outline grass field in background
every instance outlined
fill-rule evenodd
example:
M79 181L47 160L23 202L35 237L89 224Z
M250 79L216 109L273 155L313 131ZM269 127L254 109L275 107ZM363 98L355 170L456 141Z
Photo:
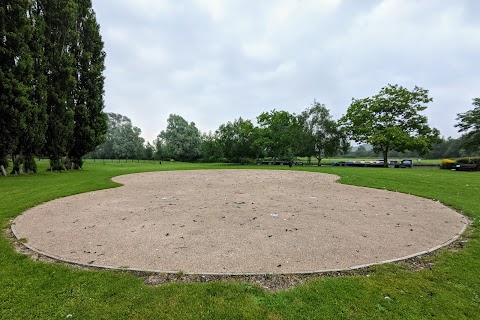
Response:
M433 267L419 271L410 271L405 263L374 266L371 276L352 276L335 278L317 277L290 290L272 293L250 284L215 283L182 284L174 283L153 287L145 285L139 277L114 271L94 271L76 270L62 265L36 262L14 251L12 244L2 235L0 239L0 319L66 319L132 319L319 319L480 319L480 237L477 230L480 216L480 172L457 172L435 169L400 169L298 166L291 169L286 166L240 166L221 164L202 164L143 162L101 162L86 161L84 170L71 172L46 172L48 161L39 162L39 173L35 175L0 178L0 223L4 229L8 227L10 220L32 206L63 196L118 186L109 179L118 175L139 172L166 170L220 169L246 168L261 169L306 170L340 175L342 183L399 191L437 200L469 216L474 222L465 248L457 252L442 249L435 255Z

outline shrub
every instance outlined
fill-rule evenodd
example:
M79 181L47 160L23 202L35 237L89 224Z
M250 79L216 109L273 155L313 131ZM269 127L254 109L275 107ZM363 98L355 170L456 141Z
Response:
M239 163L243 165L248 165L255 164L256 162L256 160L249 158L245 158L243 157L239 159Z
M480 157L467 157L465 158L460 158L456 160L457 164L476 164L480 165Z
M441 169L452 170L450 169L455 169L455 165L456 165L455 161L450 159L443 159L440 167Z

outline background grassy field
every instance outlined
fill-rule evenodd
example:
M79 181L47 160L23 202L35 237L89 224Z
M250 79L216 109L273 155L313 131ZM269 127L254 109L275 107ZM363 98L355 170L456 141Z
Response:
M336 174L342 177L341 183L373 187L408 193L438 200L469 216L475 222L468 233L466 247L458 252L442 249L433 257L426 258L435 265L420 271L410 271L406 264L390 264L374 267L371 276L354 276L334 278L319 277L313 278L305 284L286 291L271 293L250 284L213 283L201 284L169 284L153 287L144 285L141 279L132 275L111 271L94 271L76 270L62 265L36 262L14 251L13 246L4 236L0 237L0 319L77 319L318 319L480 319L480 238L477 231L480 214L480 172L456 172L433 169L396 169L333 167L295 167L291 170L306 170ZM212 164L105 162L87 162L83 171L55 173L46 172L47 161L39 162L39 174L27 176L14 176L0 179L0 223L4 229L8 227L10 220L28 208L46 201L73 194L117 186L108 178L128 173L163 170L250 168L272 169L272 166L241 166ZM275 168L285 170L287 165Z

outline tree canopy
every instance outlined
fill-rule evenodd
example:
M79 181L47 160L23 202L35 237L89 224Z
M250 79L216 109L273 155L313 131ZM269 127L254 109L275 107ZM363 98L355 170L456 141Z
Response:
M36 171L34 155L47 155L51 162L51 170L64 170L65 157L69 156L78 169L82 164L81 157L94 149L103 140L106 129L106 117L103 111L104 79L103 75L105 54L99 28L90 0L79 1L71 0L5 0L0 5L0 98L0 130L2 134L0 138L0 166L8 167L7 155L11 155L15 173ZM1 169L0 175L6 171Z
M103 49L104 44L100 35L99 24L96 22L95 15L91 7L91 1L80 1L77 5L77 14L76 29L78 40L73 51L75 56L77 81L74 95L76 102L74 110L74 117L73 140L68 152L70 158L76 167L82 167L82 156L91 151L97 146L105 141L105 134L107 130L107 126L106 115L103 111L104 107L103 95L104 91L104 79L103 72L105 68L105 53Z
M128 123L118 126L114 132L113 144L112 146L113 154L119 159L139 159L143 157L144 147L144 139L140 136L141 132L140 128L133 126L130 121Z
M311 107L302 112L299 117L299 121L303 131L300 147L305 156L310 157L315 156L319 166L322 158L336 155L341 151L346 152L349 146L346 135L339 127L336 121L334 121L325 105L318 102L314 101Z
M427 108L426 104L433 100L428 95L428 90L416 86L410 91L402 86L389 84L372 97L361 99L353 99L341 121L347 133L356 143L367 143L373 146L374 151L383 153L384 165L388 167L388 151L395 150L401 152L408 150L425 154L431 149L431 145L438 140L439 133L437 129L429 127L427 117L419 113Z
M466 149L470 151L475 153L479 153L480 149L480 98L474 98L472 103L475 108L464 113L459 113L457 116L457 120L458 122L455 126L459 128L459 132L465 132L465 139L463 145Z
M256 130L253 124L250 120L244 120L240 117L232 122L228 122L227 124L222 124L217 131L218 139L223 151L224 155L229 162L244 163L249 159L254 159L258 157L261 152L260 148L256 141L258 138L258 130Z
M214 132L202 133L201 136L201 160L204 162L223 162L227 161L224 155L224 149L220 139L218 130Z
M301 127L296 116L286 111L278 111L274 109L273 111L263 113L256 118L260 128L259 135L259 142L269 156L276 158L282 157L290 159L296 154L300 142L301 132Z
M120 114L112 113L107 113L108 121L108 127L106 137L106 141L98 147L93 156L100 158L115 159L139 159L144 157L144 139L140 136L141 132L140 128L133 126L131 119Z
M29 117L29 112L35 107L31 98L32 94L33 62L32 53L29 47L32 35L32 26L28 18L29 1L2 1L0 8L0 133L0 165L2 168L0 174L5 174L5 169L8 165L7 159L7 155L20 149L20 144L22 136L28 131L29 127L27 121Z
M198 159L201 153L200 144L201 144L200 133L193 122L189 123L179 115L171 114L167 120L167 128L159 134L157 138L158 140L159 149L162 149L163 156L177 160L190 161Z

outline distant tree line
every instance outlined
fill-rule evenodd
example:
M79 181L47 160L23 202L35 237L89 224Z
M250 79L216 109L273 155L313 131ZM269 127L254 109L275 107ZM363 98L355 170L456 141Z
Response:
M148 157L146 151L148 149L154 150L146 145L144 145L144 139L140 136L141 132L139 128L132 125L131 119L116 113L107 113L108 125L105 142L97 147L93 152L87 156L91 158L108 159L144 159ZM153 154L153 150L152 153L148 158L151 159Z
M312 105L299 115L292 114L286 111L273 110L269 112L265 112L257 117L257 127L252 121L240 118L222 125L214 132L201 133L193 122L189 122L179 115L171 114L167 120L167 126L165 130L161 131L153 143L144 144L144 140L140 136L141 130L133 126L129 118L115 113L108 113L108 127L106 141L93 152L87 155L88 158L167 160L217 162L250 163L260 158L270 157L274 159L291 160L297 156L304 156L310 158L316 158L319 163L322 158L348 151L347 137L340 129L337 122L332 119L327 108L322 104L315 101Z
M7 157L10 156L13 162L13 173L36 172L35 156L45 156L50 158L50 170L61 170L82 167L82 157L104 141L107 125L107 118L103 110L105 54L99 28L90 0L5 0L0 6L0 174L5 175L8 164Z
M412 158L437 159L458 158L463 157L474 156L479 153L469 151L464 147L465 143L465 136L462 136L458 138L447 137L449 138L440 137L438 141L432 145L431 151L422 156L416 151L399 152L394 150L389 152L389 157L400 158ZM346 158L381 158L382 154L374 151L371 145L363 144L350 149L344 156Z
M480 121L479 110L480 99L474 99L475 109L463 114L458 114L458 125L465 134L459 138L441 138L437 129L429 127L426 117L420 113L432 99L428 95L428 91L419 87L409 90L399 85L388 85L380 90L379 94L369 98L353 100L345 115L339 120L333 120L326 106L316 101L309 107L298 115L285 111L273 110L260 114L256 119L256 125L250 120L239 118L221 125L213 132L201 133L193 122L189 122L180 116L173 114L167 119L167 128L160 133L152 144L144 144L139 135L141 130L133 128L129 119L125 122L132 133L130 143L116 142L113 134L118 122L113 119L122 115L109 114L109 131L107 142L98 148L91 156L115 159L145 159L216 162L251 163L259 159L269 158L273 160L291 160L297 157L306 157L309 163L315 158L318 165L323 158L338 156L364 158L376 157L381 158L392 157L454 158L478 154L479 150L478 130ZM361 144L353 149L350 144L350 140ZM121 147L129 145L137 147ZM117 145L116 149L111 146Z
M428 152L421 153L417 150L402 150L399 148L389 151L389 156L394 157L412 157L417 158L421 156L427 159L457 158L461 157L476 156L480 155L480 97L473 99L474 109L457 115L458 123L454 126L460 128L459 132L464 133L458 138L454 138L450 137L446 138L442 137L433 139L432 144ZM372 145L359 145L355 150L352 149L344 155L347 157L364 158L379 157L383 156L378 149L376 151Z
M325 157L333 156L347 151L349 146L347 137L332 118L326 106L315 101L312 105L299 115L292 114L286 111L280 111L274 110L263 113L256 118L258 125L254 125L252 121L240 118L222 125L214 132L201 133L193 122L189 122L180 116L173 114L168 117L166 129L160 132L153 144L144 144L144 140L140 136L141 130L133 126L130 119L118 114L108 113L108 127L106 141L93 152L87 155L88 158L167 160L216 162L251 163L257 159L268 157L277 160L291 160L295 157L300 156L317 159L318 163Z
M250 120L239 118L221 125L214 132L202 133L198 130L194 122L189 122L179 115L171 114L167 120L167 126L151 144L140 137L141 132L139 128L133 126L130 119L124 116L112 113L108 114L108 128L106 141L87 157L93 158L116 159L134 159L247 163L252 163L259 159L284 160L290 161L298 157L306 157L309 164L314 158L319 166L322 158L338 156L361 158L411 157L436 158L454 158L478 154L479 99L474 99L475 109L466 113L458 115L459 127L468 133L459 138L441 138L437 129L429 127L425 116L420 113L431 100L427 90L417 87L410 91L398 85L388 85L373 97L353 100L345 115L339 120L332 119L329 109L323 104L316 101L297 116L286 111L273 110L260 114L256 119L256 125ZM352 149L350 140L361 144Z

